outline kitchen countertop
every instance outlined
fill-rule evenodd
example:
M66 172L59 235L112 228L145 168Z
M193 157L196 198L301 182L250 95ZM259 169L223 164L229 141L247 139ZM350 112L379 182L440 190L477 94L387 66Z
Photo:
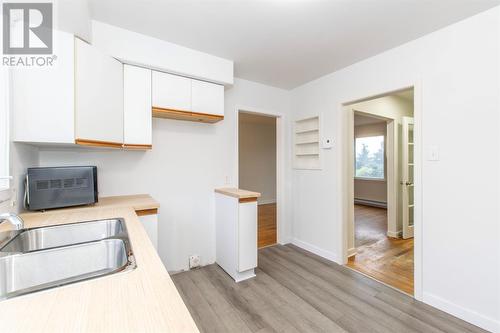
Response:
M136 211L155 209L157 209L160 207L159 203L148 194L139 194L137 195L111 196L107 197L99 197L98 203L91 205L71 207L52 210L48 210L43 212L29 212L22 214L23 218L29 215L41 215L50 214L56 212L74 212L91 209L100 208L131 208Z
M252 198L257 198L261 196L261 194L257 192L254 192L246 190L234 188L219 188L214 190L216 191L214 192L218 193L237 198L241 199Z
M160 206L150 196L134 196L103 198L98 205L92 207L74 208L47 211L43 213L29 213L21 215L25 222L25 227L31 227L119 217L125 220L137 265L136 269L27 295L0 301L0 319L2 332L198 332L197 327L134 211L155 208L149 204Z

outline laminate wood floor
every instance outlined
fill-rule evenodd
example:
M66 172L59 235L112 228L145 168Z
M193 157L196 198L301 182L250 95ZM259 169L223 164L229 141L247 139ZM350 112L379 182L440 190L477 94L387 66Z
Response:
M413 296L414 290L414 243L413 238L409 239L397 239L386 236L387 228L387 210L385 209L359 205L355 205L355 243L357 250L357 254L348 260L347 266L407 293Z
M258 248L260 248L276 244L277 242L277 231L276 208L276 204L263 204L258 206Z
M258 265L255 278L236 283L216 264L177 274L172 276L174 282L201 332L378 332L382 333L401 332L423 332L427 333L450 332L456 333L485 331L445 313L415 300L408 296L349 269L331 262L292 245L276 245L259 250Z

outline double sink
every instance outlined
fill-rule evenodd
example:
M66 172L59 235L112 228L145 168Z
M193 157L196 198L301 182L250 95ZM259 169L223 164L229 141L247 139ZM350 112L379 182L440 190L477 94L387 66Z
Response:
M122 271L134 269L136 265L124 220L120 218L75 223L53 226L25 229L5 234L6 239L0 247L0 299L4 299L98 277L112 274Z

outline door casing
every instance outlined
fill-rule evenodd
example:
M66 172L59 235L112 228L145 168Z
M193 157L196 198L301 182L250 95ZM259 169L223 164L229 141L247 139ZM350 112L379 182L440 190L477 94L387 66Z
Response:
M353 174L353 146L352 142L354 136L353 131L354 121L353 112L350 112L349 105L359 102L385 96L405 90L413 88L414 94L414 197L414 298L421 301L423 292L422 278L423 274L422 251L423 235L422 231L423 227L423 218L422 195L423 191L422 172L422 83L420 79L407 85L403 85L390 90L367 96L360 95L360 97L344 102L339 105L339 111L338 126L336 127L339 131L339 148L337 152L337 156L339 163L338 173L339 185L339 193L342 193L338 215L340 222L338 234L333 236L338 239L340 258L340 263L346 265L349 254L349 232L351 216L354 216L354 196L352 176Z

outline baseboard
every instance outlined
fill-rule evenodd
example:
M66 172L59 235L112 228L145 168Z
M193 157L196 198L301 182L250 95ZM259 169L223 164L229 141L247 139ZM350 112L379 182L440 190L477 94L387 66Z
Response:
M387 231L387 236L393 238L400 238L402 235L402 231L392 232L394 231Z
M276 200L274 199L269 199L261 200L259 197L258 201L258 205L272 204L276 204Z
M322 249L314 245L302 241L295 238L290 242L294 245L319 256L339 264L342 265L342 258L336 254L332 252Z
M385 202L378 201L365 199L355 198L354 201L355 205L356 204L362 205L375 207L382 208L387 208L387 203Z
M429 293L423 292L423 302L468 322L481 328L493 332L500 332L500 322L492 318L487 317L474 311L467 309Z

